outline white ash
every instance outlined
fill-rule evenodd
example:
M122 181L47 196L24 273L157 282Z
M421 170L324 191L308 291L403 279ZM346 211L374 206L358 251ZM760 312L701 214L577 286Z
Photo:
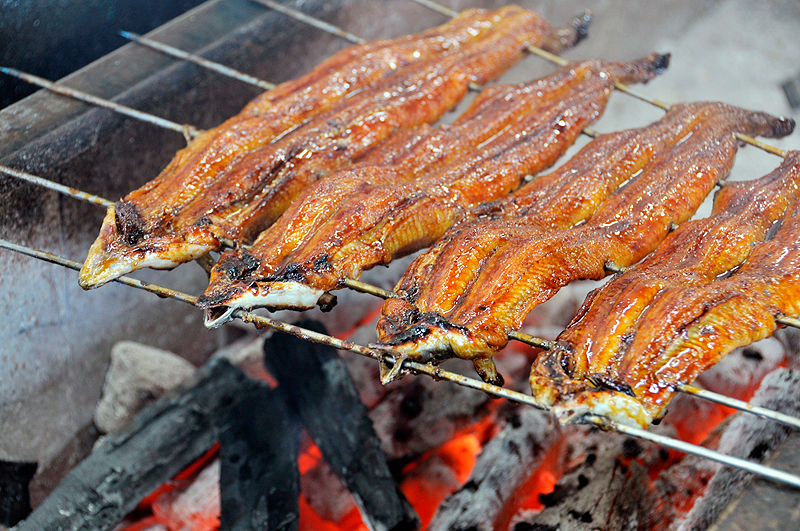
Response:
M96 407L94 414L94 422L101 432L108 433L118 430L130 419L148 404L159 397L195 372L196 368L186 360L168 351L130 341L120 341L111 348L111 361L103 387L102 396Z
M174 499L167 501L169 510L165 512L169 521L168 525L170 529L191 529L201 527L202 523L211 521L220 514L220 460L217 458L205 467L186 489L176 495Z

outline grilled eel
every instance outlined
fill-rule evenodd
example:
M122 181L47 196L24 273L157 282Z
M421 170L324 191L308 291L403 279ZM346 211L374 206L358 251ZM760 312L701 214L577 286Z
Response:
M554 230L570 228L588 219L609 195L647 165L657 154L668 152L696 130L718 110L715 104L692 103L673 106L662 119L646 126L603 135L586 145L581 151L552 173L540 177L500 200L480 206L473 211L474 220L452 230L432 248L418 257L411 265L395 288L401 298L387 302L384 308L384 317L379 324L380 338L396 335L407 327L409 321L419 318L403 315L407 312L416 313L419 307L436 306L442 314L449 312L460 301L463 286L468 286L480 272L480 267L464 267L464 264L480 264L493 250L505 244L523 224L527 229ZM449 261L439 256L460 256L459 260ZM423 285L430 286L424 293L420 292Z
M423 359L451 355L472 360L482 377L491 381L500 381L490 358L507 343L509 332L519 329L532 308L548 299L569 282L579 279L599 279L605 276L607 262L627 267L641 260L667 236L672 225L684 222L691 216L718 180L729 172L738 147L734 132L770 137L783 136L793 131L793 121L717 103L700 126L672 149L658 154L620 190L610 196L584 224L566 230L546 231L517 217L507 218L495 223L478 223L471 231L453 238L471 238L479 252L459 255L459 245L451 245L427 264L425 274L415 275L413 286L401 280L397 287L409 297L409 302L388 301L378 328L381 343L406 356ZM439 264L447 264L449 271L473 271L456 284L436 275ZM457 290L458 296L442 291L443 285L449 290Z
M703 310L688 317L675 294L703 293L713 285L725 285L729 281L715 279L746 263L733 279L753 268L768 232L800 198L800 152L791 152L778 168L761 179L729 184L718 193L711 217L686 223L668 237L657 250L640 263L590 294L573 321L557 339L552 350L539 356L532 369L531 382L534 396L540 404L567 418L588 412L609 415L620 421L644 427L663 413L678 383L689 382L734 347L710 345L701 350L701 338L691 358L684 355L670 361L676 351L671 345L685 342L684 327L693 330L695 318L705 319ZM652 346L644 339L658 337ZM754 329L760 334L765 330L760 325ZM770 332L774 330L773 319L769 319ZM703 304L695 297L690 304ZM682 314L677 322L675 312Z
M556 51L566 44L550 38L554 31L539 15L514 6L489 13L474 10L439 29L425 33L420 39L408 38L357 47L339 53L308 75L265 94L236 117L200 137L180 152L160 176L109 208L99 236L91 248L78 280L85 289L96 287L130 271L145 267L168 269L222 247L220 239L247 242L277 218L303 186L336 168L351 162L401 128L435 120L465 95L469 82L485 83L515 63L527 45L550 43Z
M525 175L537 172L555 162L572 143L583 128L601 115L616 80L628 83L648 81L667 66L667 55L655 54L634 62L588 61L562 69L542 79L526 84L492 88L480 97L454 125L439 130L410 150L408 157L388 167L359 167L328 176L306 192L276 225L259 236L253 248L223 256L212 275L212 284L198 303L208 309L206 325L213 326L225 321L235 307L311 308L324 292L339 287L344 278L355 278L366 269L432 244L469 207L506 194L519 185Z

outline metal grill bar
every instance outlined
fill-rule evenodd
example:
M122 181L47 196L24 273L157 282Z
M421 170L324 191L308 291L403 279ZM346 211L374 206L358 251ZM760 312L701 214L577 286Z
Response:
M23 72L13 68L0 67L1 72L46 89L57 94L65 96L119 113L132 118L178 132L184 135L188 143L201 133L193 125L181 124L140 111L84 92L59 85L46 79Z
M317 28L345 39L355 44L366 44L366 40L329 23L306 14L300 11L271 0L252 0L255 2L276 11L296 19Z
M43 178L5 166L0 165L0 171L14 177L38 186L56 191L65 195L86 201L103 207L107 207L115 203L95 195L84 192L74 188L65 186Z
M277 85L241 72L237 70L209 60L205 58L139 35L135 33L120 30L119 34L125 38L170 56L191 62L199 66L258 87L267 90L273 89Z

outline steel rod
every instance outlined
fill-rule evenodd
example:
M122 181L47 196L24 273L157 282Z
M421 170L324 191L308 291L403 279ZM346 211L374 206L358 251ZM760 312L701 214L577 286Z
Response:
M355 44L366 44L366 40L329 23L306 14L300 11L271 0L252 0L255 2L264 6L301 21L317 28L345 39Z
M132 41L173 57L191 62L197 65L221 74L258 87L265 90L269 90L275 88L275 84L269 82L244 73L216 62L209 60L203 57L148 38L131 32L123 31L118 31L121 36Z
M754 462L720 453L713 450L637 428L621 424L607 418L592 415L584 418L584 422L593 424L605 430L614 431L652 442L664 447L706 458L723 464L732 466L755 474L779 483L791 486L800 489L800 477Z
M115 203L95 195L84 192L40 177L5 166L0 165L0 171L16 178L38 186L53 190L62 194L92 203L103 207L107 207Z
M46 89L52 92L119 113L154 125L181 133L189 142L201 132L189 124L181 124L140 111L127 106L74 89L59 85L49 80L11 68L0 67L0 72Z
M28 247L19 245L0 239L0 248L4 248L22 254L78 271L81 269L83 264L48 252L32 249ZM193 296L168 288L124 276L116 279L114 281L125 285L150 292L162 297L170 298L195 305L198 298Z
M796 328L800 328L800 319L798 318L788 316L781 314L775 316L775 321L779 324Z
M241 310L236 310L233 315L244 322L251 323L258 327L267 327L291 334L302 339L330 346L337 349L346 350L388 363L402 363L405 370L430 376L437 380L446 380L462 386L480 390L492 395L541 409L531 396L516 391L485 383L478 380L444 370L437 366L419 363L396 356L389 351L379 351L347 341ZM610 430L653 442L665 447L700 456L756 474L776 482L800 488L800 477L756 463L723 454L689 443L636 428L620 424L607 418L592 415L583 417L577 421L596 425L605 430ZM114 280L120 283L190 304L196 305L197 297L159 286L123 276ZM0 247L72 269L80 270L80 263L49 253L14 244L0 239Z
M508 338L525 343L531 346L545 350L550 350L553 346L553 342L549 340L532 336L528 334L518 331L512 331L508 333Z
M660 108L665 111L669 110L670 105L663 101L640 92L625 84L620 82L615 82L614 85L617 90L642 101ZM765 143L747 135L739 133L734 134L739 140L752 145L769 153L785 158L788 152ZM527 51L531 53L547 60L559 66L565 66L571 63L569 61L559 56L535 46L528 46ZM460 14L456 11L452 10L429 0L411 0L417 3L439 13L454 18Z
M395 298L401 298L398 294L392 291L390 291L353 279L345 279L344 283L347 288L360 292L376 296L384 299Z
M782 423L800 429L800 419L772 410L758 406L753 405L747 402L733 398L693 386L681 384L677 387L679 391L735 409Z
M460 14L456 11L429 0L413 0L418 3L430 9L448 17L453 18L457 17Z

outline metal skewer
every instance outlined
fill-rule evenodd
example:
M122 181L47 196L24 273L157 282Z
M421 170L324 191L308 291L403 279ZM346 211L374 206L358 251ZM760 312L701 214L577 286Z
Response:
M0 171L9 175L38 186L56 191L65 195L82 200L104 207L112 206L113 202L104 198L24 172L0 165ZM347 288L363 293L379 297L383 299L401 298L400 294L354 279L345 279L344 284ZM507 335L511 339L526 343L537 348L548 350L552 347L552 341L536 337L517 331L512 331ZM800 329L800 319L780 314L775 316L776 323ZM227 247L236 247L249 248L248 244L242 244L221 237L220 241ZM613 272L622 272L626 269L608 263L605 268ZM722 398L714 398L713 401L718 401L722 399L735 400L723 395L717 395ZM709 391L704 391L704 398L710 398ZM747 405L747 411L756 406ZM730 405L730 407L743 408Z
M0 165L0 171L9 175L38 186L56 191L65 195L83 200L103 207L107 207L115 204L108 200L92 194L87 193L71 187L65 186L43 178L5 166Z
M2 239L0 239L0 248L4 248L51 263L55 264L78 271L82 268L82 263L75 261L50 253L15 244ZM126 276L115 279L116 282L139 289L151 292L161 297L169 298L195 305L197 298L175 290L135 279Z
M295 19L327 32L338 36L355 44L366 44L366 40L329 23L306 14L300 11L271 0L252 0L257 3Z
M679 383L678 390L684 393L693 395L703 399L741 411L751 413L758 416L779 422L800 429L800 419L772 410L758 406L753 405L747 402L729 397L700 388L693 386Z
M800 318L791 317L782 314L778 314L780 315L775 316L775 321L779 324L796 328L800 328Z
M769 409L751 404L747 402L687 384L679 384L676 389L681 392L744 412L753 414L760 417L776 421L800 429L800 419ZM513 331L507 335L510 338L544 350L551 350L554 342L517 331ZM795 320L800 326L800 319ZM780 317L776 316L777 323Z
M11 68L0 67L0 72L46 89L52 92L119 113L157 126L175 131L183 134L188 143L201 133L193 126L186 124L181 124L140 111L78 90L59 85L46 79Z
M388 351L380 351L306 329L240 310L236 310L233 314L244 322L248 322L260 327L269 327L295 336L305 340L330 346L337 349L346 350L391 364L402 363L403 370L426 375L438 380L446 380L462 386L475 389L522 404L541 409L531 396L508 389L485 383L478 380L444 370L437 366L410 361ZM745 470L776 482L800 488L800 477L756 463L727 455L702 447L675 439L617 423L607 418L596 416L587 416L577 420L580 422L593 424L603 429L615 431L683 452L696 455ZM190 304L196 305L197 297L174 290L123 276L114 280L120 283ZM72 269L79 270L82 264L53 254L14 244L0 239L0 247Z
M628 85L620 82L615 82L614 85L616 89L635 98L660 108L665 111L669 110L670 105L656 98L651 97L634 89ZM733 133L739 140L752 145L772 154L785 158L788 153L785 151L760 141L750 136L739 133ZM568 60L535 46L529 46L526 51L543 58L559 66L565 66L571 63ZM429 0L411 0L443 15L453 18L457 17L459 13Z
M800 477L757 463L724 454L699 446L637 428L618 423L608 418L591 415L584 418L585 422L593 424L605 430L611 430L655 443L661 446L684 452L689 453L741 469L770 479L774 481L800 488Z
M345 279L344 283L347 288L360 292L376 296L383 299L398 298L402 298L397 293L390 291L353 279Z
M11 69L0 69L8 74L16 76L54 91L140 119L153 123L157 121L156 125L164 126L163 122L175 125L168 128L186 133L185 128L191 128L197 135L197 130L191 126L182 126L87 94L57 86L46 80ZM690 386L681 385L679 390L719 403L793 425L798 426L798 420L780 413L755 406L721 395ZM52 189L61 193L103 206L112 205L111 201L16 170L0 166L1 171L40 186ZM122 31L122 35L183 59L192 61L238 79L242 76L250 77L192 54ZM314 20L314 25L329 31L341 36L349 35L357 40L346 37L353 42L362 43L366 41L340 29L269 0L255 0L265 5L306 22ZM398 298L398 294L349 278L345 283L348 288L384 298ZM508 335L512 339L522 341L539 348L550 349L553 342L513 331ZM569 64L566 60L532 46L531 51L558 64ZM776 320L779 324L800 327L800 319L777 315ZM784 156L785 152L755 140L764 151ZM639 98L667 110L667 104L649 98ZM260 88L273 88L272 84L251 77ZM624 269L608 264L607 269L613 273ZM426 0L414 0L429 7L435 4ZM442 7L442 13L453 16L458 14ZM598 136L598 132L588 129L584 132L590 136ZM630 89L624 87L619 89L630 93ZM232 247L235 242L224 242ZM67 265L61 262L53 262L62 265ZM141 281L133 281L141 285Z
M135 33L124 31L119 31L120 36L163 53L170 56L191 62L199 66L258 87L267 90L273 89L276 85L269 82L241 72L237 70L209 60L203 57L159 42L139 35Z

